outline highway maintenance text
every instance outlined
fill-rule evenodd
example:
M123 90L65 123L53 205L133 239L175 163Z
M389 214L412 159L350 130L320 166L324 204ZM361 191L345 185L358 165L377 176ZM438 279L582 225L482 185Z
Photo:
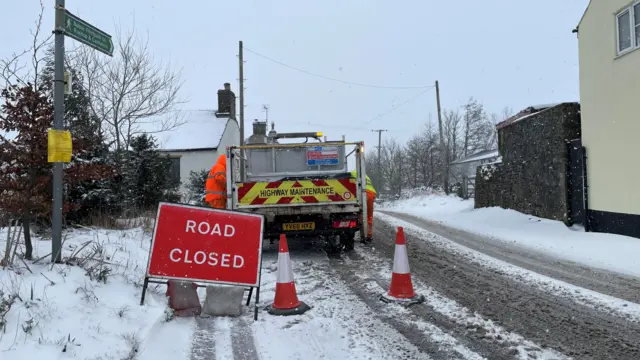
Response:
M273 189L265 189L260 191L259 196L264 198L268 197L277 196L281 197L296 196L304 196L327 195L335 195L334 187L311 187L309 188L295 188Z

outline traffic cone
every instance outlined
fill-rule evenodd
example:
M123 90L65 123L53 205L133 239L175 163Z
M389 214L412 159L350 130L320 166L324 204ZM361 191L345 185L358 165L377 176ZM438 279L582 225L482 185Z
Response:
M285 234L281 234L279 244L278 264L275 297L273 303L266 309L269 314L274 315L297 315L302 314L311 308L305 303L300 301L297 296L290 257L286 238Z
M425 300L424 296L415 294L412 283L405 240L404 231L402 227L398 227L396 235L396 241L391 283L388 293L381 295L381 300L388 303L396 303L407 306L424 302Z

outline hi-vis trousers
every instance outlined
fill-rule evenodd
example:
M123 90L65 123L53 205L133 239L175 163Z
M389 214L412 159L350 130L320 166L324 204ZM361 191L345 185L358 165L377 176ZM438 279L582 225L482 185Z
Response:
M367 217L368 229L367 238L372 238L373 236L373 220L374 204L376 196L376 194L372 192L368 191L367 192Z

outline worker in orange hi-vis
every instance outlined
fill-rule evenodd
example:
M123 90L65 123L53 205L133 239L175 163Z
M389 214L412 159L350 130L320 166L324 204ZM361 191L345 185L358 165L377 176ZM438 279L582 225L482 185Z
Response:
M205 202L209 204L212 208L225 209L227 200L226 187L226 155L220 155L216 163L212 167L208 175L205 185Z
M369 242L372 241L373 235L373 219L374 205L375 199L377 194L375 189L372 185L370 178L366 175L366 183L367 205L367 219L368 227L367 236L365 240ZM357 176L355 169L350 174L352 178L354 182Z

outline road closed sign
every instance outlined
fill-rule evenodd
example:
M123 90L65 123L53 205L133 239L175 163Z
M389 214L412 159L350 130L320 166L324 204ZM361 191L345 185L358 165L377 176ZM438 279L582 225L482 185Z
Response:
M263 217L259 215L198 207L179 204L161 203L158 210L147 270L147 277L156 278L186 280L214 283L242 285L253 287L259 287L261 262Z

